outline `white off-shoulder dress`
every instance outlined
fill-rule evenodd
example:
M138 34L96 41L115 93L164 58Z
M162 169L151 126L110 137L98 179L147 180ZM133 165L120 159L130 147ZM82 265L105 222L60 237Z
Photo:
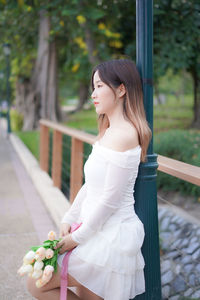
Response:
M72 251L69 261L68 273L72 276L85 287L106 300L127 300L145 292L144 267L145 263L141 250L145 234L143 224L134 211L134 186L138 171L140 161L141 149L140 145L130 150L123 152L119 152L103 146L97 141L93 146L92 151L84 165L85 183L79 191L72 205L63 217L62 222L73 223L84 223L76 231L72 233L72 239L80 244ZM58 257L58 264L61 266L64 253Z

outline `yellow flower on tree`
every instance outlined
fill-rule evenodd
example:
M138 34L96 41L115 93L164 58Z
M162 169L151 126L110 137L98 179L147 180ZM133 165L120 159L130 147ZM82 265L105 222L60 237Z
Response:
M21 6L25 5L24 4L24 0L18 0L18 4Z
M110 30L106 29L105 31L105 35L108 37L112 37L112 32Z
M71 69L73 73L77 72L78 68L79 70L80 64L81 63L77 63L71 68L73 69Z
M82 15L78 15L76 18L79 24L84 24L86 22L86 18L83 16Z
M63 27L64 27L64 21L62 20L58 23Z
M103 30L107 28L106 27L104 23L99 23L98 28L99 30Z
M121 36L121 34L119 33L114 33L111 35L115 38L120 38Z
M81 49L87 50L87 46L85 42L83 41L82 37L78 37L73 40L78 44Z
M118 39L122 36L121 35L120 33L116 33L111 31L108 29L105 28L107 27L103 28L106 30L104 32L107 37L111 37L117 39ZM102 23L98 24L100 25ZM99 29L99 25L98 27Z
M30 6L29 7L28 5L27 10L29 13L32 9L32 7Z
M117 41L112 41L108 44L112 47L117 48L122 48L123 45L121 41L115 40Z

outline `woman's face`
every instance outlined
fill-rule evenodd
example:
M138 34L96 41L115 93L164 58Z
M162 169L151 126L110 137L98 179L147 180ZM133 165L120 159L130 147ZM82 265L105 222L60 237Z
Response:
M110 111L111 113L116 106L116 100L115 102L116 97L112 89L107 85L103 82L101 80L99 76L98 71L96 71L94 75L93 80L94 89L91 96L94 101L93 102L95 106L97 114L105 114L103 113L109 114Z

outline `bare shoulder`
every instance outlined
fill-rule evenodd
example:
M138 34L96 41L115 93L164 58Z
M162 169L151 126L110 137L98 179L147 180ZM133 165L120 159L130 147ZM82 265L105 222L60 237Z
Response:
M128 126L121 127L115 128L109 128L103 138L101 142L101 144L116 151L118 151L123 152L128 150L134 148L139 145L139 142L137 130L132 126L130 125Z

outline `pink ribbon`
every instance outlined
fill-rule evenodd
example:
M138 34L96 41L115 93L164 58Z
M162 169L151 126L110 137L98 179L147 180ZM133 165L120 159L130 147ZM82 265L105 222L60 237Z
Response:
M73 249L66 253L62 262L61 277L60 295L60 300L67 300L67 293L68 279L67 275L68 271L68 264L70 255L73 250ZM78 224L77 223L73 223L71 226L71 228L70 233L71 233L76 230L80 227L82 223Z

